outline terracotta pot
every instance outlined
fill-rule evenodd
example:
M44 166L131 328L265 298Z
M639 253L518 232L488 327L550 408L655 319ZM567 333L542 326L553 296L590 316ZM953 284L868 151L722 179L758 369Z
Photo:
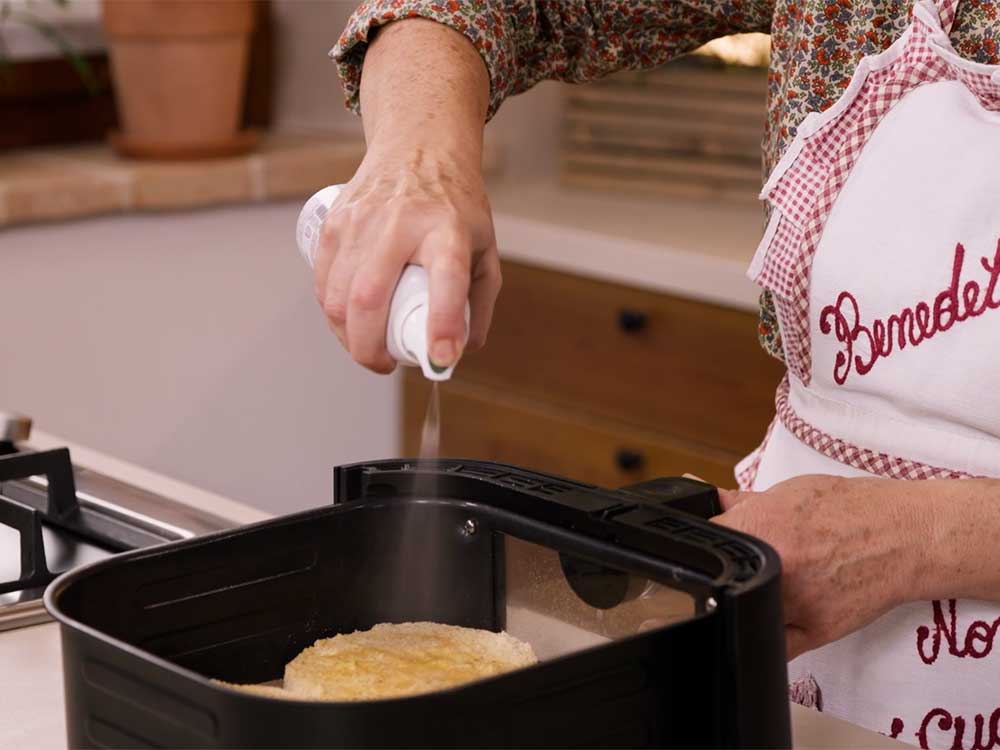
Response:
M131 155L158 158L192 158L244 151L252 138L239 130L245 87L249 39L254 17L253 0L103 0L103 22L108 41L121 130L112 140L121 152Z

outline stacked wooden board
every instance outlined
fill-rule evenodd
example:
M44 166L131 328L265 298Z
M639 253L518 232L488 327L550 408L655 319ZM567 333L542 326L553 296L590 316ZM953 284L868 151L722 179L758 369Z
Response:
M561 170L564 185L707 198L755 200L761 184L761 147L766 105L767 69L726 64L701 56L688 56L653 70L621 72L587 85L568 87Z

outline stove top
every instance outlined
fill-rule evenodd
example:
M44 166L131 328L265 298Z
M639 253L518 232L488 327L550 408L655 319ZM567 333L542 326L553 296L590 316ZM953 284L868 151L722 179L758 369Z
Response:
M234 523L177 501L73 464L68 448L40 451L30 448L30 419L0 413L0 631L50 620L41 602L45 586L60 573L123 551L165 543L231 527Z

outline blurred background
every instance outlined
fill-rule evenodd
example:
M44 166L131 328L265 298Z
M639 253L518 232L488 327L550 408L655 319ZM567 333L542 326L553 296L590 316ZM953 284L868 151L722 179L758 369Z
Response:
M295 219L304 200L319 187L348 180L365 152L359 120L344 109L335 67L327 57L356 3L349 0L237 0L201 3L194 16L163 12L164 1L0 0L0 312L5 326L0 367L0 410L28 414L39 430L276 513L328 502L334 464L418 453L428 385L414 369L381 378L353 365L326 328L294 241ZM583 87L546 83L508 102L488 128L485 161L506 281L486 350L466 357L441 391L442 454L511 462L611 487L686 471L731 487L732 464L757 444L767 425L781 368L757 347L756 289L743 276L763 225L757 198L765 101L767 38L732 38L654 71L623 73ZM170 44L199 30L215 29L195 44Z

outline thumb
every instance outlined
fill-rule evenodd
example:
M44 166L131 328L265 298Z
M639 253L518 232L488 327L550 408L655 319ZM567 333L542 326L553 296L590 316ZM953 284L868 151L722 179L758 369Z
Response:
M749 494L736 490L729 490L721 488L717 488L721 506L725 512L745 499L744 495ZM690 473L683 473L682 477L709 484L702 478Z

